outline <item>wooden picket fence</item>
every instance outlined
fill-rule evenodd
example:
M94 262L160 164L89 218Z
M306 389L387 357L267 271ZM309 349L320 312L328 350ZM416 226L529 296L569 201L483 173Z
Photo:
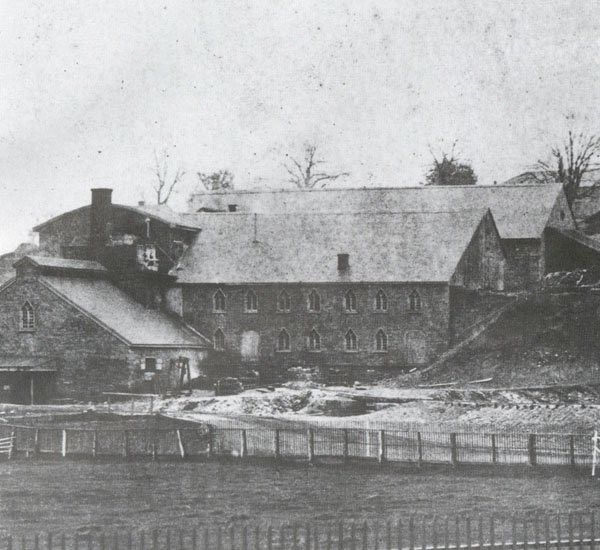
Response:
M380 520L297 523L286 523L277 525L241 523L190 528L169 528L140 531L123 530L78 532L74 534L54 533L11 535L0 536L0 550L228 550L494 550L551 550L594 550L600 546L595 512L591 511L578 513L531 515L459 517L420 516L384 521Z
M231 457L246 458L269 458L279 460L306 460L313 463L322 460L363 460L382 463L393 463L469 465L512 465L588 467L592 465L593 443L591 434L539 433L505 432L501 433L452 432L424 429L417 431L398 429L334 428L315 425L302 428L294 427L227 427L203 425L192 427L151 429L147 428L117 429L106 427L92 429L8 425L0 425L0 438L7 442L10 438L11 457L50 455L66 456L140 458L145 457L190 459Z

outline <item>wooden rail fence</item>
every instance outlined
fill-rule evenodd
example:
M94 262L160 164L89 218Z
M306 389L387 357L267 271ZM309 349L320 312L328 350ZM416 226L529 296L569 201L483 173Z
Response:
M70 534L49 532L38 534L0 534L0 550L269 550L493 550L551 550L594 550L600 547L600 541L595 513L591 511L578 513L531 515L459 517L420 516L384 521L378 520L299 523L286 523L277 525L241 523L190 528L167 528L148 531L136 530L89 531Z
M0 439L10 440L12 457L30 457L42 455L134 458L139 457L171 457L183 459L214 457L264 458L297 460L302 459L312 462L335 459L340 461L358 459L382 463L473 465L477 464L587 467L592 465L593 440L591 435L583 434L509 432L505 433L447 432L431 430L412 431L385 429L310 427L304 429L263 427L242 428L207 426L153 429L144 428L126 429L113 429L105 427L94 429L37 426L0 425Z

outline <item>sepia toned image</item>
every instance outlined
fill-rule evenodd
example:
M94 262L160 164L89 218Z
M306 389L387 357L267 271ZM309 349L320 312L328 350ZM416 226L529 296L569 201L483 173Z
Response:
M465 1L460 0L291 2L219 0L12 2L0 2L0 309L0 550L595 550L600 541L600 8L593 0Z

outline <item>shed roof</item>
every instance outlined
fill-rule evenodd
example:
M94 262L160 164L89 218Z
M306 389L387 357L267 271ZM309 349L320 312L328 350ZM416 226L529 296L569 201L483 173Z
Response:
M207 214L207 223L171 274L177 275L179 283L211 283L326 282L346 281L351 282L436 282L449 281L484 215L490 215L488 210L464 210L457 212L402 212L335 214L258 215L254 214ZM337 254L349 254L350 269L338 272Z
M45 268L49 268L53 270L69 270L102 273L107 273L107 270L99 263L95 261L67 259L56 257L28 255L15 262L14 267L26 262L29 262L38 267Z
M418 211L445 212L469 209L474 210L490 209L498 227L502 239L540 238L561 190L560 184L549 183L533 185L494 185L395 187L381 188L338 188L303 190L270 190L197 193L192 197L191 204L195 210L205 207L226 211L228 204L237 204L239 211L263 213L302 212L306 213L325 212L341 213ZM202 218L198 218L197 225L202 226ZM207 216L205 212L198 216Z
M48 275L40 277L40 281L57 294L130 345L138 347L163 347L206 348L210 347L208 340L178 319L160 311L147 309L105 279L66 277Z

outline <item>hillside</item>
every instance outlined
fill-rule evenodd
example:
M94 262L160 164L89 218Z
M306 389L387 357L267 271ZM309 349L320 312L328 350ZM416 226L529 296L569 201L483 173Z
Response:
M600 293L594 290L561 293L541 292L518 301L495 323L447 361L422 375L422 383L464 382L489 378L494 379L484 385L494 387L543 385L558 383L600 383Z

